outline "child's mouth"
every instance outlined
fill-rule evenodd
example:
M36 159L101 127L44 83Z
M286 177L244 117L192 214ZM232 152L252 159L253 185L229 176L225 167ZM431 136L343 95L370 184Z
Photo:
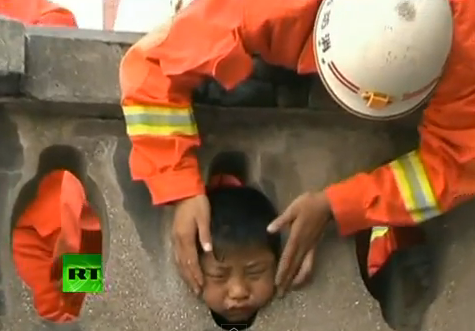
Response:
M240 321L245 320L249 318L254 314L255 310L255 309L249 306L245 306L247 307L232 308L227 310L226 313L228 319L234 321Z

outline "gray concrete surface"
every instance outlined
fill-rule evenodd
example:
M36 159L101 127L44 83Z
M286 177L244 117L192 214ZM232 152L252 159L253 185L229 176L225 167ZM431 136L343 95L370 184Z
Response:
M75 102L108 104L115 103L119 100L118 85L118 65L123 54L130 44L139 38L139 34L115 34L110 32L57 28L31 27L27 29L26 48L27 74L25 78L22 92L28 97L36 99L58 102Z
M20 81L19 79L25 70L25 29L23 25L16 21L8 19L0 15L0 95L13 95L18 92Z
M170 242L170 208L151 208L145 187L130 180L127 162L130 147L117 103L117 67L120 56L135 36L95 33L88 31L64 31L29 28L26 33L26 70L18 87L19 98L3 98L0 115L0 331L12 331L179 330L217 330L205 307L186 290L173 265ZM370 169L414 147L416 143L414 132L382 123L372 123L356 119L331 107L310 111L302 109L219 109L202 106L196 112L204 143L199 156L205 173L208 162L218 151L236 148L247 153L252 161L251 177L270 194L281 209L303 190L321 188L361 170ZM41 175L59 167L69 169L79 177L85 185L89 201L100 213L105 234L106 277L107 291L102 295L89 296L78 323L59 326L44 323L36 316L28 290L16 274L11 255L11 228L19 214L34 194ZM258 331L310 331L315 330L346 331L389 330L382 318L377 304L369 295L359 275L353 240L340 238L330 229L319 247L315 279L311 286L274 302L260 313L252 329ZM449 214L441 221L426 225L440 249L439 282L438 295L427 316L423 331L473 331L473 311L475 307L475 251L474 246L475 224L472 220L475 208L473 202ZM9 34L2 30L0 37L4 42ZM314 99L324 96L315 92ZM17 65L15 73L23 69Z
M107 276L108 291L102 295L90 296L81 318L82 330L138 330L149 328L160 330L190 329L195 330L215 330L213 322L200 302L190 295L177 275L171 259L169 235L170 225L170 210L149 208L147 194L140 185L133 184L128 176L127 159L129 146L122 121L51 117L24 111L16 106L7 106L1 114L2 166L1 186L2 218L1 267L6 300L5 330L38 330L37 319L27 290L16 276L11 259L10 238L11 220L26 203L34 190L25 185L37 175L39 166L41 174L59 165L70 169L85 183L90 200L102 213L106 232ZM398 148L385 130L324 121L316 121L313 114L296 116L291 111L275 113L273 122L265 125L260 121L244 121L250 110L245 110L220 118L210 110L198 118L205 132L201 159L204 166L217 151L235 148L245 151L252 159L252 177L259 183L274 182L278 206L282 208L301 191L312 188L320 188L360 170L371 168L393 156ZM375 302L367 293L359 276L352 240L339 238L330 230L319 250L316 278L313 285L282 300L277 300L259 315L252 330L312 330L316 324L326 330L387 330ZM443 267L440 295L430 311L425 330L444 331L454 328L471 331L471 312L474 291L471 282L475 271L472 267L474 226L470 216L474 208L469 206L451 215L447 224L438 223L446 235L440 243L447 247L447 267ZM60 145L71 146L64 149L49 150L48 155L39 157L46 148ZM272 117L272 110L267 110L266 117Z

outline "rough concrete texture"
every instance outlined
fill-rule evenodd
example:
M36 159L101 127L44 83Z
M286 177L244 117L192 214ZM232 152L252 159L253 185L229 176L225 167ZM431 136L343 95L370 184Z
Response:
M0 15L0 39L2 44L0 56L0 73L17 73L21 74L24 73L24 53L25 27L20 22L6 18Z
M9 168L10 189L1 196L6 201L3 216L2 267L6 288L8 321L22 321L9 326L8 330L31 330L36 320L27 291L21 285L15 274L11 259L9 237L11 220L32 196L24 186L36 176L38 167L41 174L54 167L62 166L72 170L84 181L93 204L103 211L107 239L106 250L108 257L106 276L109 289L104 295L92 296L84 310L82 322L85 330L102 330L106 329L137 330L152 328L159 330L189 329L196 330L213 330L214 325L205 308L195 299L191 297L176 274L171 258L169 235L169 210L151 210L146 195L129 181L127 169L128 144L122 122L50 118L42 116L25 116L10 108L1 121L17 127L9 137L2 137L3 146L22 147L23 161ZM291 114L286 116L278 114L281 123L263 127L260 121L250 122L222 130L223 121L215 120L212 126L203 125L206 130L201 158L204 165L216 152L232 147L245 151L252 159L252 177L258 182L274 182L278 205L283 206L304 189L323 186L357 170L370 168L392 154L388 138L384 134L375 140L372 133L355 129L323 128L308 123L308 119L296 121ZM320 252L317 279L313 287L276 302L259 317L255 324L255 330L310 330L316 323L329 330L363 330L384 328L373 301L369 298L359 277L352 242L338 239L332 231L326 239ZM40 153L51 145L67 145L80 151L84 158L84 169L73 152L59 149L41 158ZM206 116L197 120L208 123L213 117ZM245 112L234 116L246 116Z
M117 72L118 60L128 44L124 39L134 39L138 36L81 31L59 31L55 29L29 29L26 34L27 65L20 91L31 100L4 100L0 116L0 331L72 330L89 330L217 330L204 305L190 294L178 276L172 261L170 239L170 208L150 208L149 196L142 184L131 182L127 162L130 146L117 103ZM415 146L414 132L380 123L361 121L331 107L312 112L305 109L220 109L197 107L197 118L203 137L203 145L199 155L204 174L211 158L220 150L243 150L251 158L251 176L275 201L281 210L303 190L321 188L361 170L370 169ZM16 274L11 255L11 228L18 216L34 195L40 176L57 167L69 169L85 184L89 201L101 215L105 235L104 252L106 259L106 293L89 297L79 323L58 326L41 322L35 313L29 292ZM330 228L318 250L315 278L311 286L274 302L260 313L251 330L310 331L314 329L348 331L387 330L376 303L369 295L360 279L353 240L338 238L335 230ZM475 277L474 223L471 218L475 204L470 204L449 214L442 221L426 224L440 249L439 286L438 295L427 316L423 331L473 331L472 321L475 293L472 281ZM318 103L322 96L316 87L311 97ZM108 114L108 121L96 118ZM1 38L8 34L2 30Z
M130 34L126 33L118 35L110 32L81 30L61 28L48 28L30 27L27 31L27 45L26 60L28 64L22 92L27 96L35 99L52 100L56 102L115 103L119 100L118 77L118 69L120 60L125 51L133 42L139 38L139 34Z
M17 277L11 260L10 239L11 222L31 198L38 176L54 168L63 167L70 169L84 182L91 202L101 213L106 236L105 250L107 258L107 293L89 297L83 312L79 330L140 330L148 328L159 330L216 330L214 323L201 303L190 295L177 275L173 264L170 243L170 209L150 209L147 193L142 185L131 183L128 173L127 158L130 147L121 121L49 117L24 113L16 106L9 106L1 113L2 167L0 203L2 207L1 266L6 305L3 330L40 330L28 291ZM236 111L232 116L219 116L211 109L197 118L204 132L204 144L200 158L204 166L217 152L231 148L245 151L252 158L251 177L276 199L276 203L281 209L303 190L322 187L360 170L369 169L392 157L397 149L385 131L370 127L334 124L324 118L318 121L314 116L283 111L278 113L267 110L255 115L256 121L237 120L249 117L249 110ZM316 276L312 286L275 302L259 315L252 330L313 330L316 324L324 330L388 330L373 299L369 296L360 278L352 240L339 238L332 229L327 234L319 250ZM471 331L471 315L474 291L471 283L475 270L472 266L474 225L470 228L470 206L453 214L443 230L446 235L442 243L448 247L447 267L442 268L441 292L428 317L426 331L447 331L453 328L463 331ZM63 328L45 326L43 330L67 330ZM272 123L264 125L262 119L273 117ZM77 325L70 325L67 329L76 330Z

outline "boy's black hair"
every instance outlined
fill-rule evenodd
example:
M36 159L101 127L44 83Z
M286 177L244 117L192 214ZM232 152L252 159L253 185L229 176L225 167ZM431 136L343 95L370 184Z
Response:
M279 234L272 234L267 231L267 227L278 215L276 209L268 198L260 191L254 188L247 186L238 187L226 186L209 189L207 189L207 196L209 200L211 213L210 216L211 221L210 228L213 245L213 251L216 259L221 260L224 256L226 249L231 248L236 248L253 245L270 248L278 261L281 251L281 239ZM199 244L199 254L203 254Z

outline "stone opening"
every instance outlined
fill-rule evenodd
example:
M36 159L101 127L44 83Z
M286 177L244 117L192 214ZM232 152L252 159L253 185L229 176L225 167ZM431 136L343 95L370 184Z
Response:
M246 153L238 150L225 150L218 153L211 159L207 172L207 180L208 184L212 183L216 185L222 178L217 181L215 175L231 175L240 180L244 185L253 187L262 191L266 195L268 193L261 189L261 185L259 183L255 183L251 177L250 170L250 160ZM217 313L209 308L210 315L216 326L224 330L233 331L239 331L251 328L258 314L260 309L245 319L237 321L230 321L225 317ZM206 293L206 288L205 288L203 297L209 297ZM254 280L248 279L243 282L253 282ZM271 202L273 197L268 197ZM247 284L252 288L253 286L249 283ZM275 259L277 264L278 255ZM273 295L268 298L271 300ZM272 287L273 285L273 276L272 278ZM221 253L215 253L219 255Z
M210 310L210 314L213 320L218 327L223 330L230 331L242 331L247 330L252 327L253 324L257 316L257 312L248 319L247 320L236 323L231 323L225 319L221 316L211 311Z
M401 249L392 253L386 261L372 277L368 275L368 255L370 247L371 230L360 231L356 236L356 253L361 277L368 291L374 299L378 301L383 318L391 329L399 331L421 331L427 310L434 300L436 292L436 262L434 252L431 245L427 242ZM423 228L400 228L406 235L425 236Z
M104 265L108 254L103 248L107 234L105 202L96 184L87 174L85 158L79 150L73 147L64 145L55 145L47 148L40 154L36 175L23 186L13 207L12 220L12 247L13 259L17 273L29 289L32 296L36 312L49 323L64 323L70 328L75 326L69 324L78 318L86 298L86 293L62 293L62 258L65 253L88 254L103 254Z

